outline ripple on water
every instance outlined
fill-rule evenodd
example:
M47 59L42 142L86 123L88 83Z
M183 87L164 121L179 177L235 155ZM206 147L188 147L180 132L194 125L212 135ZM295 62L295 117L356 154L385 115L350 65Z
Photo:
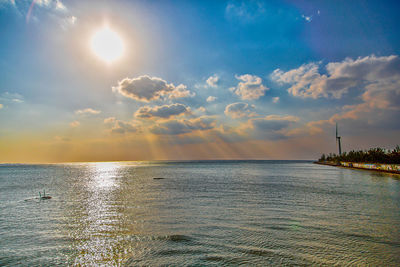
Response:
M138 164L100 163L42 166L24 166L21 171L17 165L0 169L0 265L16 266L54 265L155 266L219 266L256 265L260 266L345 265L400 266L400 181L385 177L373 178L366 172L360 172L316 166L309 163L252 162L214 163L142 163ZM37 192L44 189L49 190L54 198L50 201L38 201Z

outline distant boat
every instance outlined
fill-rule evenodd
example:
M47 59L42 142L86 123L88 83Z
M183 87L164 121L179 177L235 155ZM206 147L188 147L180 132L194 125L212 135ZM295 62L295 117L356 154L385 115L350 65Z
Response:
M39 194L41 201L43 198L43 200L47 199L51 199L53 197L49 196L47 196L45 195L45 191L44 189L44 193L42 197L40 190L39 193Z

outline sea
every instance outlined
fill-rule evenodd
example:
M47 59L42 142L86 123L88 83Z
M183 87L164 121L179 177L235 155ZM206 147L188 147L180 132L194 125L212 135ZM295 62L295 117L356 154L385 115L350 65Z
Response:
M155 162L109 162L53 164L0 164L0 266L7 266L201 266L400 266L400 175L317 165L309 161L195 161L173 162L159 161ZM52 199L39 199L39 192L43 195L43 191Z

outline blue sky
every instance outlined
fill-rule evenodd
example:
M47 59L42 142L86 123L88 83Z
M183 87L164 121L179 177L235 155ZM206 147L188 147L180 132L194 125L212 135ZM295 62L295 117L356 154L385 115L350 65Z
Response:
M397 18L400 4L396 1L112 1L0 0L0 123L0 162L182 159L212 159L243 158L272 159L314 159L322 153L336 152L334 133L335 123L339 124L344 150L365 149L376 146L392 148L399 143L400 58L400 22ZM108 65L92 52L89 44L93 34L107 25L121 37L125 48L119 59Z

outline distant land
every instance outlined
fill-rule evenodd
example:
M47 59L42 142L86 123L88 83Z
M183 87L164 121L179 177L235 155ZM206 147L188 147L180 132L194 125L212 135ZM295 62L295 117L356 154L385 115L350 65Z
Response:
M360 150L340 153L339 155L331 153L327 155L323 154L315 163L319 164L352 168L373 170L394 173L400 174L400 146L398 145L392 150L387 150L380 148L373 148L364 151Z

